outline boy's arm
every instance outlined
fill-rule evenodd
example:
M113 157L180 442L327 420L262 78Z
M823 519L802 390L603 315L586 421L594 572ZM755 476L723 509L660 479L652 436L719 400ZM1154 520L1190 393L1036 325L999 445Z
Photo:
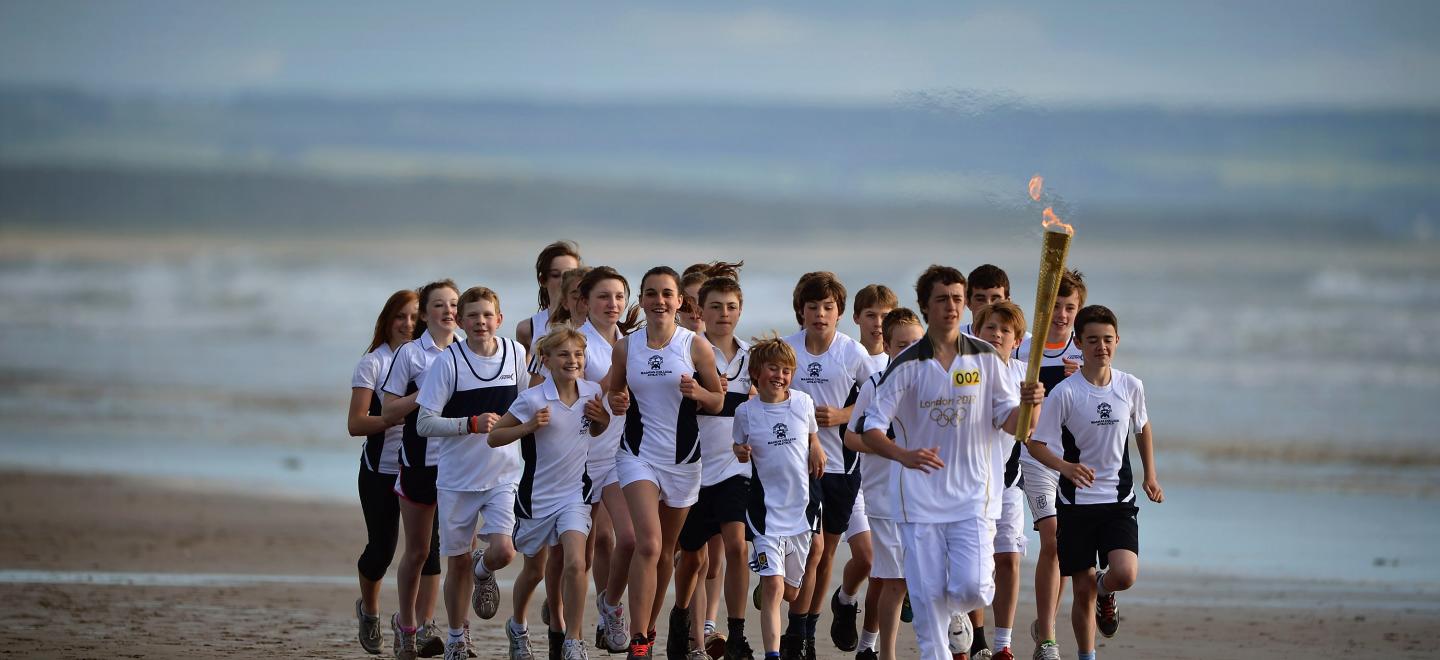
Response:
M714 351L708 340L702 335L697 334L691 344L691 358L696 367L698 379L692 379L682 374L681 388L684 395L697 401L699 409L709 413L719 413L724 407L725 387L722 383L715 364Z
M817 479L822 477L824 473L824 469L827 459L819 440L818 432L811 432L809 443L809 460L810 476Z
M1027 449L1033 457L1044 465L1060 473L1080 488L1087 488L1093 483L1094 473L1092 469L1082 464L1066 462L1054 454L1043 441L1033 439L1027 442Z
M1147 421L1137 436L1137 444L1143 466L1143 489L1152 502L1160 503L1164 501L1163 490L1158 482L1153 457L1153 437L1151 424Z

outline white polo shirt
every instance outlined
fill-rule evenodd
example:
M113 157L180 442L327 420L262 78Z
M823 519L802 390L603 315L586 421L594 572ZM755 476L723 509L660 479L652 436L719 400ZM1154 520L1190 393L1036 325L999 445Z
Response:
M930 337L926 336L900 353L875 387L875 397L865 411L864 430L895 429L895 443L904 449L935 448L945 467L928 473L902 468L897 472L896 520L911 523L945 523L999 515L1001 488L994 476L995 431L1019 405L1019 386L991 344L960 333L957 342L957 355L947 370L936 361Z
M1094 470L1095 480L1089 488L1079 488L1062 474L1057 490L1058 501L1067 504L1101 504L1134 501L1133 478L1128 452L1128 439L1131 432L1138 433L1148 421L1142 381L1132 375L1112 368L1110 384L1103 387L1092 386L1079 371L1061 382L1047 398L1042 408L1040 421L1032 437L1068 462L1082 463Z
M815 406L845 407L857 385L863 382L873 372L871 358L862 344L847 335L837 332L828 348L820 355L810 355L805 346L805 333L803 330L784 338L797 354L797 368L790 388L809 394ZM844 448L841 436L843 425L823 427L818 431L821 445L827 456L825 473L849 474L854 472L858 464L857 453Z
M395 353L387 343L381 343L377 348L361 358L352 375L351 387L371 390L372 394L368 411L371 416L380 416L383 402L381 395L383 381L389 369ZM399 454L403 432L403 425L395 425L380 433L367 436L362 448L362 465L370 471L390 475L399 474Z
M549 407L550 415L548 425L518 441L523 466L516 495L516 515L521 518L544 518L567 506L583 504L589 500L592 482L586 470L591 438L590 431L591 421L584 416L585 403L601 393L599 384L588 380L577 381L578 399L568 407L562 401L552 379L548 379L540 385L522 391L508 410L521 423L528 423L541 408Z
M421 336L401 346L396 352L382 387L384 392L397 397L404 397L418 391L423 384L424 374L434 359L446 350L438 346L427 329ZM402 444L400 452L400 463L408 467L436 466L436 454L437 440L423 438L415 431L415 422L418 415L418 410L408 415L402 429Z

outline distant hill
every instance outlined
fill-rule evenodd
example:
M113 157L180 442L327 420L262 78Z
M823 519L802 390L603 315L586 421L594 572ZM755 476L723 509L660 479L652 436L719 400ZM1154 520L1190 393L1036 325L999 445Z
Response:
M1318 110L1232 112L1135 107L1064 109L954 107L932 99L877 106L767 106L679 103L590 104L487 99L404 99L255 96L209 99L109 95L32 87L0 87L0 222L7 226L99 222L142 230L176 226L217 229L244 218L289 231L321 230L343 223L366 228L403 220L445 226L469 222L574 224L602 221L628 226L687 217L758 226L848 226L878 215L907 226L923 227L964 217L1030 217L1023 183L1038 171L1061 196L1059 210L1114 232L1168 230L1186 219L1213 222L1207 231L1300 226L1343 234L1377 230L1402 236L1414 222L1440 216L1440 111Z

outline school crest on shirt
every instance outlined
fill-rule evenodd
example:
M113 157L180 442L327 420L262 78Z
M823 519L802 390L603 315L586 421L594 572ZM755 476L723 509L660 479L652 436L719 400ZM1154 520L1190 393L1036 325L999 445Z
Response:
M1092 420L1092 425L1103 426L1108 426L1116 424L1119 420L1113 418L1112 415L1113 410L1111 405L1106 402L1100 402L1097 407L1097 411L1098 419Z
M777 440L781 441L785 441L789 440L788 433L788 426L784 423L777 423L771 428Z
M580 424L580 434L588 434L590 430L592 421L589 417L582 417Z
M653 355L646 359L649 369L642 373L647 376L663 376L668 375L672 372L663 368L664 362L664 356L660 355Z

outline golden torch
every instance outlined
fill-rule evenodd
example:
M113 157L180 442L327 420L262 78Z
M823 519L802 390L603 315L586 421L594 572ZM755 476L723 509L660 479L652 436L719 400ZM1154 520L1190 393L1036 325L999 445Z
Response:
M1024 383L1032 384L1037 382L1043 354L1045 341L1052 319L1054 305L1073 233L1073 227L1061 221L1051 207L1047 206L1042 213L1043 218L1044 236L1036 293L1031 344ZM1021 403L1015 437L1017 443L1026 441L1031 431L1031 404ZM1040 201L1043 189L1043 178L1036 174L1029 182L1029 196L1036 201Z

